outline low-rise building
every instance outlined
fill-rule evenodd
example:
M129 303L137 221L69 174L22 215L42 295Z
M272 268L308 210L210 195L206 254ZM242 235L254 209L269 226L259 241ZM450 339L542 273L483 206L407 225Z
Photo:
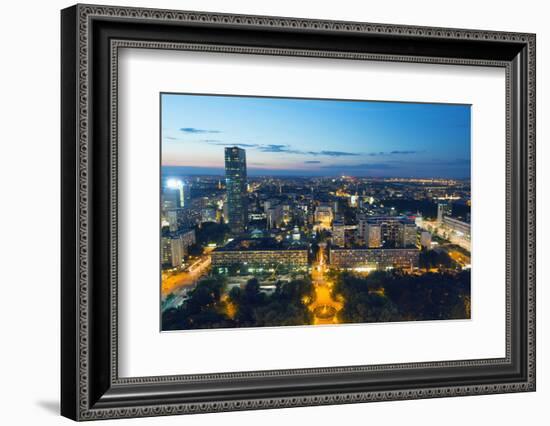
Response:
M392 268L410 270L418 267L419 255L420 251L416 248L393 248L389 249L383 248L357 248L353 249L341 248L332 248L329 253L329 262L332 267L339 269L345 269L362 271L377 270L383 270Z
M462 234L469 239L471 231L471 227L470 223L464 222L454 218L447 216L443 216L443 225L455 232Z
M241 239L235 240L223 247L214 250L211 254L212 262L212 266L217 273L227 273L234 269L234 272L244 274L249 273L275 271L279 272L290 271L303 271L307 269L308 265L308 246L296 240L291 243L283 242L278 242L272 238L257 238L253 239Z

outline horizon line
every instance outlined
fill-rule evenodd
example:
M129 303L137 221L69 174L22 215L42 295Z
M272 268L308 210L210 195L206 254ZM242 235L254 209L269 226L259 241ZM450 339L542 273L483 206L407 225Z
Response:
M459 180L466 180L470 181L471 177L430 176L426 175L422 176L401 176L395 175L373 176L347 174L340 174L342 173L321 175L311 174L273 174L267 173L265 174L257 174L248 177L266 177L289 178L293 177L316 178L327 178L342 177L342 176L358 178L379 179L436 179ZM186 172L185 175L190 176L212 176L221 177L226 176L222 168L219 173L207 172ZM180 166L162 165L160 169L169 168L188 168L194 166ZM260 169L249 168L247 169L260 170L264 170Z

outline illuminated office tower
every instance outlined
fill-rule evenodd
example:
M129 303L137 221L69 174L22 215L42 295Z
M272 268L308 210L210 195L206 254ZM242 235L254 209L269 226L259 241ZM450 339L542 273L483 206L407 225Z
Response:
M167 180L165 187L162 188L161 201L161 227L168 226L170 231L174 232L178 230L182 216L181 214L185 205L185 194L184 185L182 181L178 179L171 178Z
M181 208L181 202L182 198L178 189L168 188L164 188L162 192L162 209L166 211L171 210L176 210Z
M227 221L232 233L237 234L244 233L247 227L248 209L246 154L245 150L237 147L227 147L225 150L225 167L227 200Z

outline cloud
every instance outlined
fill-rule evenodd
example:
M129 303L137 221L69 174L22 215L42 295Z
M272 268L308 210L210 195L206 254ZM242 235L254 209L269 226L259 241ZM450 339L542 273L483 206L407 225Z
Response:
M339 151L322 151L318 152L309 152L310 154L315 155L321 155L334 157L349 156L356 156L360 155L359 153L355 153Z
M217 139L202 139L201 142L202 142L217 146L235 146L245 148L254 148L259 146L258 144L242 143L232 143L222 142L221 140Z
M305 155L338 157L343 156L357 156L361 154L348 152L338 151L330 151L326 150L320 151L303 151L291 148L289 145L277 144L270 144L268 145L260 145L259 148L261 152L279 153L300 154Z
M269 145L265 145L260 148L262 151L267 152L285 152L287 149L287 145L283 145L271 144Z
M164 139L169 140L179 140L178 138L171 136L164 136Z
M309 161L304 161L305 164L319 164L322 162L320 161L315 160L311 160Z
M259 146L258 144L238 143L225 143L219 142L221 143L212 143L213 145L220 146L235 146L245 148L254 148Z
M196 134L213 134L222 133L218 130L204 129L202 129L191 127L183 127L185 128L180 128L179 130L185 133Z
M300 154L305 154L303 153L305 152L289 148L289 145L273 144L270 144L266 145L260 145L259 148L260 151L268 153L279 153Z
M409 150L393 150L395 151L385 152L382 151L378 152L372 152L366 154L369 156L382 156L401 155L405 155L416 154L421 152L423 151Z
M330 165L322 166L323 169L344 170L348 170L351 169L355 170L362 169L373 169L377 170L386 169L391 169L395 167L391 164L385 163L362 163L360 164L350 164L336 165L334 164Z
M265 144L243 143L230 143L217 139L202 139L201 142L207 143L212 145L221 146L236 146L244 148L255 148L262 152L269 153L281 153L301 155L325 156L332 157L355 156L362 155L358 153L339 151L321 150L323 151L304 151L296 149L287 144ZM188 127L189 128L181 128L180 131L191 134L222 133L217 130L211 130ZM175 137L165 137L166 139L173 140L182 140Z

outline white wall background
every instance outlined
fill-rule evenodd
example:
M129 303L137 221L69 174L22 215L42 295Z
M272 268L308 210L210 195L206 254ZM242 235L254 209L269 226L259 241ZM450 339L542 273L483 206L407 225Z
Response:
M73 3L61 0L12 2L2 6L0 88L0 184L2 200L0 212L0 320L2 343L0 354L0 418L5 425L31 424L69 424L68 420L58 416L59 392L59 203L59 10ZM537 0L511 1L507 0L444 2L433 0L397 0L382 2L291 0L266 1L238 0L159 0L105 1L104 4L196 10L436 26L533 32L537 33L538 157L538 233L538 389L536 393L348 405L146 419L108 421L101 424L176 424L199 425L236 424L242 425L358 423L424 425L466 425L489 422L501 425L515 425L530 421L534 424L546 424L550 397L550 360L548 344L550 340L549 292L546 285L550 277L544 265L550 253L546 243L550 230L544 214L550 207L546 190L550 182L548 137L550 128L545 119L550 113L548 81L550 74L550 35L544 1Z

